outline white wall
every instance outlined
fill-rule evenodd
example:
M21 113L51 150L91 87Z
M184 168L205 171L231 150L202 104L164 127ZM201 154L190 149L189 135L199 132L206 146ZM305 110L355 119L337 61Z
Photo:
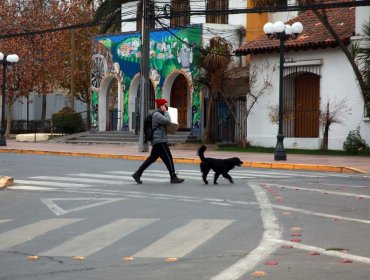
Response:
M54 94L49 94L47 97L46 109L47 107L46 115L46 119L51 119L53 113L59 112L65 105L67 101L65 94L56 93ZM30 121L35 120L41 120L42 102L42 97L37 94L30 94L29 101L29 110L28 117ZM27 120L27 99L24 97L15 102L13 106L13 120ZM74 105L74 110L77 112L84 112L88 109L86 103L82 103L81 101L75 100ZM83 118L87 117L85 112L82 116Z
M321 70L320 90L321 100L321 109L325 108L328 97L333 102L338 102L344 98L347 98L348 107L352 108L351 114L343 120L343 124L334 124L330 127L329 136L329 149L337 149L341 150L344 142L349 132L360 126L360 132L362 137L370 144L370 122L364 119L364 105L361 93L359 91L353 71L343 53L338 49L329 48L324 50L292 52L287 52L285 57L297 60L313 60L322 59L323 63ZM248 119L248 139L252 145L272 147L276 146L276 137L278 128L277 124L272 124L267 117L269 112L268 105L278 105L279 69L273 74L272 87L267 90L263 98L260 99ZM320 139L310 138L285 138L284 143L285 148L319 149L322 136L322 128L320 128ZM278 66L279 58L279 53L267 55L257 55L252 57L252 64L261 59L269 58L271 68L266 70L272 73L271 67Z
M356 29L355 31L356 35L363 34L362 29L363 25L370 20L370 8L367 6L363 6L365 7L356 7Z

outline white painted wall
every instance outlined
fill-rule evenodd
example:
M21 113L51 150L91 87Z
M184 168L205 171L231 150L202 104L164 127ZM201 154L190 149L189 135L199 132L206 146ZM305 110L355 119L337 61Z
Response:
M361 34L363 34L362 29L363 25L370 20L370 11L369 13L370 8L367 6L363 6L365 7L356 7L356 27L355 31L356 35Z
M370 144L370 121L364 118L364 105L361 93L360 93L351 67L344 55L338 48L334 49L330 49L311 51L287 52L285 56L287 59L292 58L295 60L311 60L322 59L323 63L321 70L320 92L321 96L321 109L325 108L328 97L333 102L341 100L346 97L348 101L349 108L352 108L351 114L344 119L342 124L333 124L330 129L329 134L329 149L337 149L341 150L344 142L349 132L360 126L360 132L362 137ZM252 145L260 146L273 147L276 145L276 137L278 129L277 124L272 124L268 118L268 105L278 105L279 72L278 70L273 73L272 87L267 90L265 95L259 100L248 119L248 139ZM322 137L322 129L320 129L320 138L285 138L284 143L285 148L319 149ZM279 53L266 55L257 55L252 57L252 64L259 60L268 58L270 62L270 69L265 70L272 73L271 67L278 66L279 58Z
M66 95L59 93L54 93L47 96L47 104L46 119L51 119L53 113L59 112L63 108L66 106L67 99ZM42 97L36 93L30 94L29 101L29 120L41 120L42 102ZM13 111L12 120L27 120L27 99L24 97L15 102L13 105ZM81 101L75 99L74 106L74 110L77 112L86 112L87 107L86 103L82 103ZM84 118L86 117L86 113L81 116Z

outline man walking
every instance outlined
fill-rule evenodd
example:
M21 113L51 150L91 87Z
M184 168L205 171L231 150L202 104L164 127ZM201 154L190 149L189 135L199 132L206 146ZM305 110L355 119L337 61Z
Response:
M156 111L153 113L152 120L153 137L151 141L152 147L151 154L143 163L139 168L132 176L138 184L142 184L142 181L140 179L144 171L153 163L159 158L163 161L167 168L170 175L170 184L182 183L185 179L178 178L176 174L172 156L168 144L168 139L166 129L166 125L170 124L171 120L170 116L168 112L168 104L167 100L162 98L163 99L157 99L155 100L157 107Z

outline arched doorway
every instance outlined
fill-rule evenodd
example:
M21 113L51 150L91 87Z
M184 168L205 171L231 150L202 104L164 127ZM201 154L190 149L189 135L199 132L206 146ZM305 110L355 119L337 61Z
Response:
M130 93L130 106L129 113L131 118L130 125L131 130L135 130L135 134L139 134L140 123L140 119L141 93L140 76L138 75L134 80L131 86L129 91ZM152 111L156 109L155 102L155 91L153 83L150 80L149 93L149 99L148 97L149 105L149 111Z
M170 106L178 109L178 119L179 129L184 129L188 128L188 114L187 110L188 90L188 84L187 80L184 75L179 74L176 78L172 86L171 93Z
M298 72L284 78L284 125L283 129L285 137L310 138L318 138L320 126L319 118L320 114L320 75L309 72Z
M319 121L320 113L320 76L312 73L305 73L296 77L295 82L295 122L294 126L295 130L295 137L305 137L318 138L320 125Z
M98 104L99 108L98 117L99 127L99 131L122 130L123 120L122 116L123 114L123 105L122 86L115 75L111 75L106 77L102 82L100 87L99 96L99 100Z

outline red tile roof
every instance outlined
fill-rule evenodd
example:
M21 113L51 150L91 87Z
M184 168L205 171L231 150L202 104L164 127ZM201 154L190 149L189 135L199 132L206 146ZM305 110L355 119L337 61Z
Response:
M294 40L289 40L285 41L285 51L293 51L312 49L335 47L338 45L335 40L311 10L309 10L294 18L286 23L292 25L293 23L298 21L302 23L303 27L303 31L301 35ZM353 37L355 30L355 10L354 6L349 8L339 8L327 9L326 11L329 22L344 43L349 43L352 35ZM257 53L275 52L279 52L279 39L274 39L270 40L265 34L255 40L251 41L235 51L235 55L259 54Z

